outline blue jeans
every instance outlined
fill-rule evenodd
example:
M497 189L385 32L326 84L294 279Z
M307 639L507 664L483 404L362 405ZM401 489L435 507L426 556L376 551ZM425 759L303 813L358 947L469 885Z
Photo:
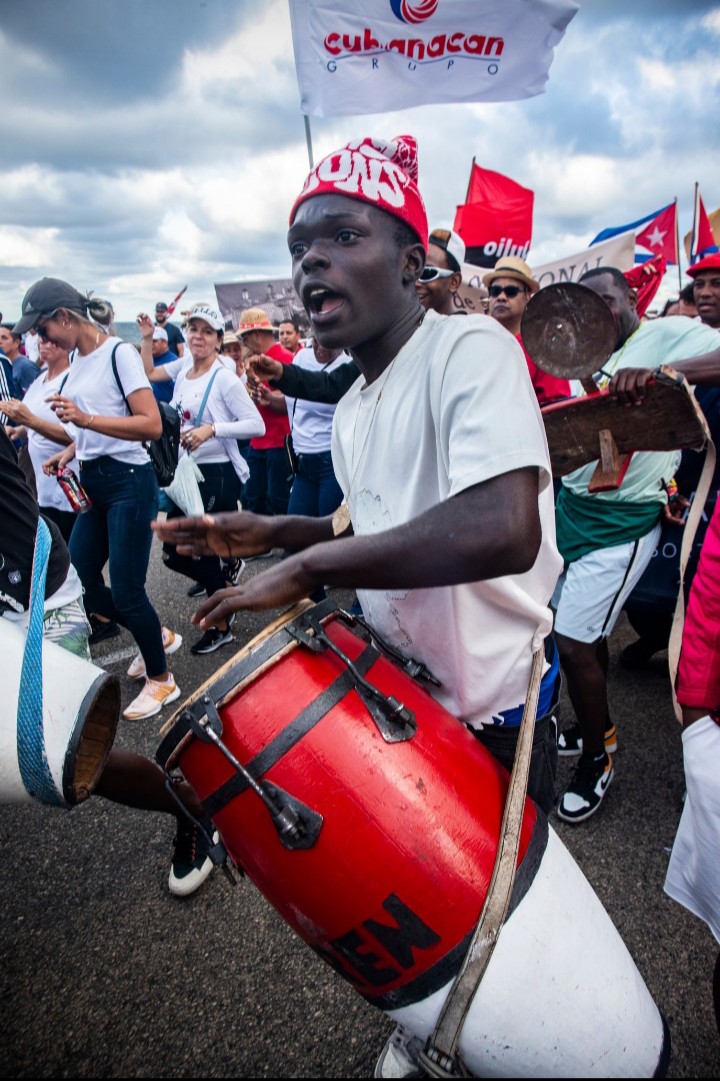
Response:
M246 458L250 473L244 492L243 509L259 514L282 515L287 514L291 480L290 471L285 447L260 450L249 447Z
M93 503L91 509L78 516L70 538L70 555L84 588L86 610L106 617L126 627L134 637L144 660L149 678L156 678L167 671L160 621L146 593L145 585L152 540L150 524L157 516L158 490L153 464L129 465L106 455L83 464L79 480ZM101 573L108 559L111 585L106 587Z
M288 509L289 514L313 517L324 517L333 513L342 501L342 491L337 481L333 470L331 453L329 452L298 455L298 470L293 482Z

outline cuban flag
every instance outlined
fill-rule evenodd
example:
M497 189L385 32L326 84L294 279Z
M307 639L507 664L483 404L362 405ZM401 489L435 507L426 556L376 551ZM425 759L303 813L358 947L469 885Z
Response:
M698 185L695 184L695 199L693 225L690 239L689 258L690 265L694 264L709 254L717 253L719 249L714 236L712 228L701 197L699 193Z
M668 264L679 264L677 220L677 200L643 218L628 224L603 230L591 241L591 246L625 233L635 232L637 245L643 248L652 255L663 255ZM636 255L636 262L644 262L649 258L647 254Z

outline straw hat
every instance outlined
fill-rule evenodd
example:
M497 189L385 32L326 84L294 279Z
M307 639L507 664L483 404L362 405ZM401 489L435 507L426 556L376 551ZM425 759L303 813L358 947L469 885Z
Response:
M240 336L258 330L264 330L274 333L278 332L277 328L273 326L266 311L260 308L250 308L241 312L239 325L236 329L236 333Z
M499 259L492 271L483 276L482 282L489 288L495 278L504 277L515 279L527 285L532 295L540 289L539 283L533 277L529 265L520 257L506 256Z

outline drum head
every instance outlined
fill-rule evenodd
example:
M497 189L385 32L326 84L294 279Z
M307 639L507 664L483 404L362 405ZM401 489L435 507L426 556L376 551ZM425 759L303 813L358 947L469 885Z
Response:
M522 316L521 331L524 346L534 363L543 371L554 376L569 379L582 379L600 370L615 350L619 333L615 317L605 301L591 289L577 283L557 283L543 288L530 299Z

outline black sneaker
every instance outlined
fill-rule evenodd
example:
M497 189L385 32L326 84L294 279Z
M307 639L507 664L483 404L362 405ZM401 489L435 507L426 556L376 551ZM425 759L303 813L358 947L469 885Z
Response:
M227 631L222 631L216 628L211 628L206 631L198 642L191 647L191 653L196 655L201 654L208 654L213 652L223 646L232 643L234 639L229 625Z
M618 663L624 668L632 670L637 670L646 668L653 657L662 647L658 647L642 638L639 639L625 647L620 653L618 657Z
M583 749L583 740L579 723L575 723L558 735L557 743L559 755L565 757L579 756ZM611 754L617 752L617 734L615 725L610 721L610 727L606 729L604 737L606 753Z
M187 591L187 596L193 598L204 596L206 593L206 589L200 582L195 582Z
M613 776L612 760L607 753L599 763L582 755L575 771L572 781L558 802L556 812L559 818L570 823L581 822L593 815L600 807Z
M106 622L99 620L96 616L91 614L89 618L91 629L91 633L88 640L90 645L94 645L104 640L118 636L120 633L120 628L118 624L112 621Z
M176 896L183 897L189 896L201 886L212 870L213 864L208 854L210 847L207 837L197 824L184 817L177 819L177 829L174 845L174 850L168 883L170 892ZM209 818L204 818L203 824L208 833L213 837L213 842L217 844L218 836Z
M236 586L245 568L245 563L239 556L234 558L222 561L222 565L225 579L229 586Z

